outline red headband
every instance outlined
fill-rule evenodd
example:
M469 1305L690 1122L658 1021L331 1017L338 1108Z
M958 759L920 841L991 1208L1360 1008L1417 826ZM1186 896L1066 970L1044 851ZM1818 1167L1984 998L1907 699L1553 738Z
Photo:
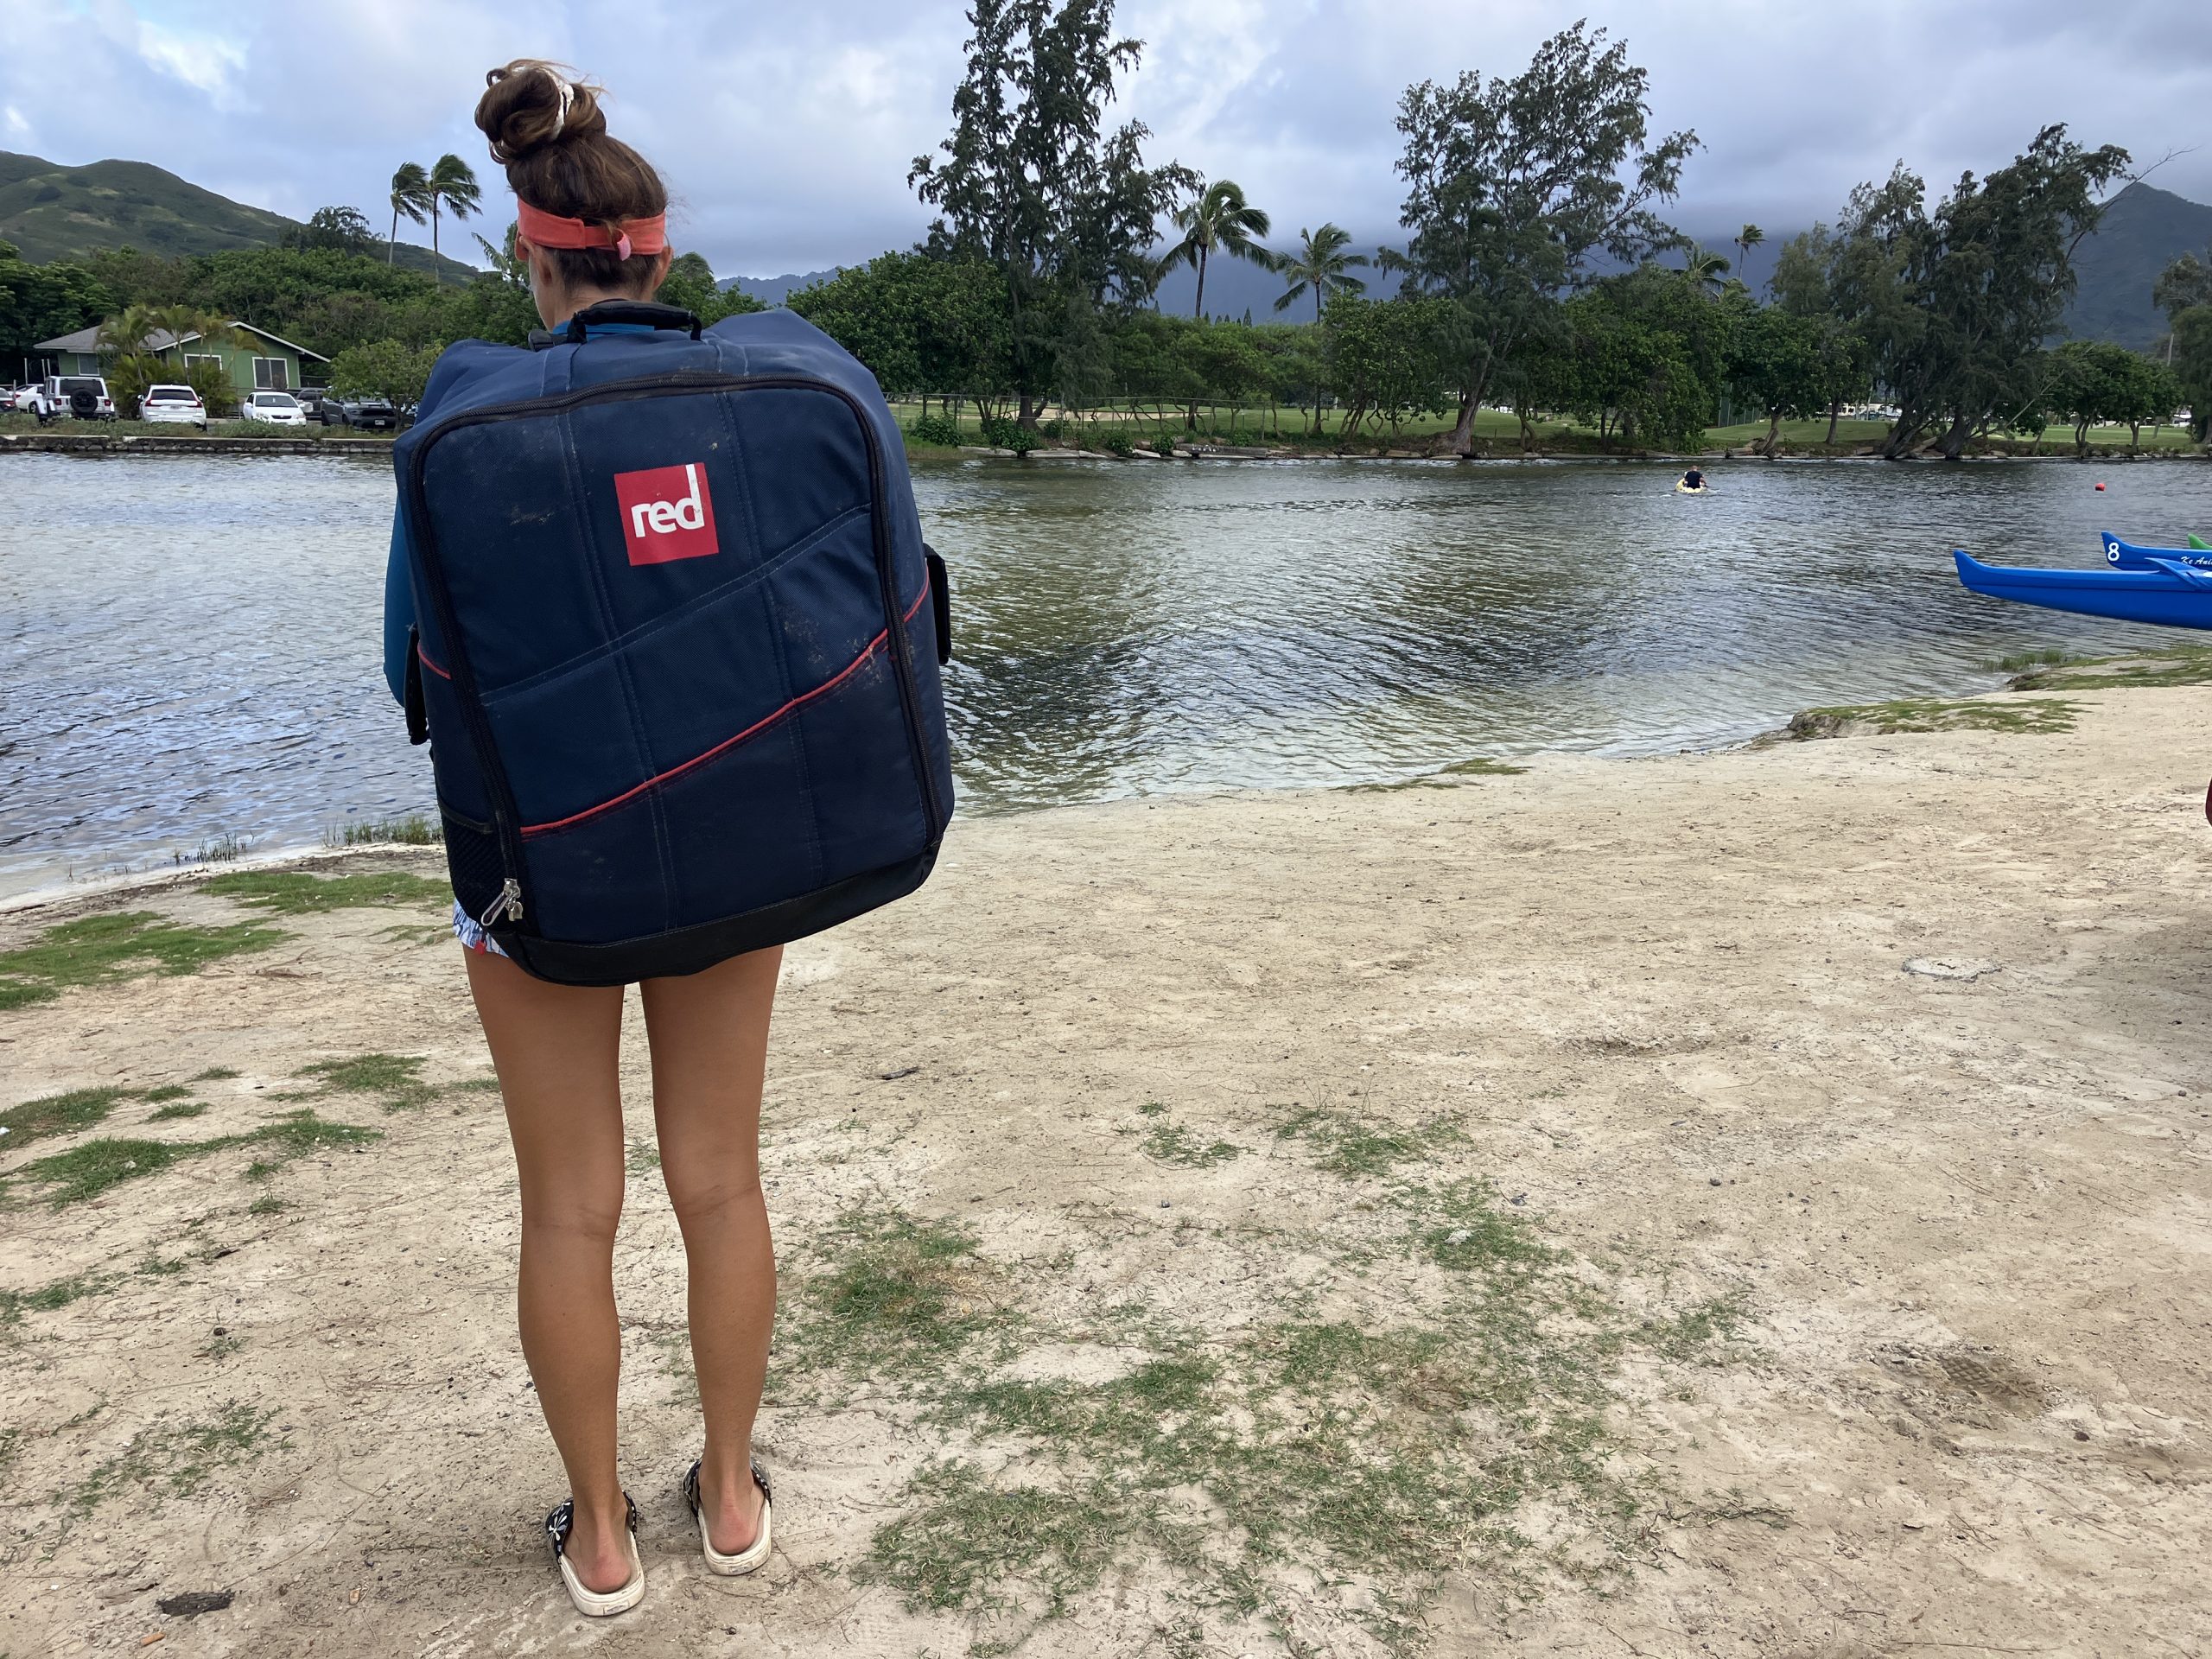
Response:
M605 248L614 250L626 261L633 253L657 254L666 249L665 213L624 220L620 232L574 218L554 215L518 200L518 233L522 238L540 248L571 250Z

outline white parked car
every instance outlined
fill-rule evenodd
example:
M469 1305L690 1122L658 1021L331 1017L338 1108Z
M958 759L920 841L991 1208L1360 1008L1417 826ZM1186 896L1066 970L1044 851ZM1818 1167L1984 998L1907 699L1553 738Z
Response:
M247 421L283 425L305 426L306 419L301 405L288 391L255 391L243 403L242 412Z
M189 385L158 385L148 387L141 400L140 419L151 423L171 423L194 424L206 429L208 417L201 397Z
M0 410L20 413L30 413L35 410L41 389L36 382L19 387L11 387L0 393Z

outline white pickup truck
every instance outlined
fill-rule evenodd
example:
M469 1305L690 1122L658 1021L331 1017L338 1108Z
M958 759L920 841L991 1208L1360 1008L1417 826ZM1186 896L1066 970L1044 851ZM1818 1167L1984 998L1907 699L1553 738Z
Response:
M64 416L88 419L114 420L118 414L104 378L97 375L51 376L31 388L28 404L18 403L43 423Z

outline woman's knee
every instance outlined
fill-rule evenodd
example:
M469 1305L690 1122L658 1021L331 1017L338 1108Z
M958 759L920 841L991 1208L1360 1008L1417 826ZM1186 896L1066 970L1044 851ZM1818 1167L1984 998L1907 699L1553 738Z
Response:
M762 1207L764 1200L757 1167L748 1166L715 1171L675 1171L664 1165L664 1182L680 1226L688 1229L713 1221L747 1206Z
M522 1206L522 1224L524 1232L547 1241L562 1238L611 1250L619 1229L623 1204L620 1188L609 1194L570 1192L533 1195L525 1189Z

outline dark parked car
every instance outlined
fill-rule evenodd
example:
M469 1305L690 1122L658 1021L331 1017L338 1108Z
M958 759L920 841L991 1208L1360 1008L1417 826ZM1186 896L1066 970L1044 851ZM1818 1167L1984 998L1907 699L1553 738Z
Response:
M326 396L321 401L316 416L326 425L342 425L376 429L397 429L400 416L391 403L382 398L340 398Z

